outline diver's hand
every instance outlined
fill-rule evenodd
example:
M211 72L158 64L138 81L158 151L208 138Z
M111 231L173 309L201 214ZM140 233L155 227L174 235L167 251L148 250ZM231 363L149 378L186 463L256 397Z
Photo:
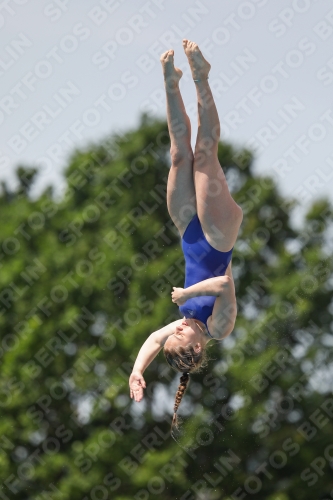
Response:
M136 401L137 402L141 401L142 397L143 399L144 389L146 388L146 384L142 374L141 372L132 372L129 379L130 393L130 397Z
M171 292L172 300L175 303L179 306L185 303L187 299L185 293L185 289L181 288L173 287L173 291Z

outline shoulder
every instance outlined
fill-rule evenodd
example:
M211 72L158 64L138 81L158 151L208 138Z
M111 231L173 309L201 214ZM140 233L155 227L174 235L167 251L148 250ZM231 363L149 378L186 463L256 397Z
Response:
M232 332L234 328L234 324L226 323L222 327L221 323L217 325L215 324L213 319L211 315L207 321L207 329L210 332L206 334L210 337L208 338L220 341L226 338Z

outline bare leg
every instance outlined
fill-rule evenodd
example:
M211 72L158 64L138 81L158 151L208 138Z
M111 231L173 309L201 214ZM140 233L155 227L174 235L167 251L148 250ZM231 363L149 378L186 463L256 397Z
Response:
M172 164L169 173L167 189L167 203L170 216L180 233L182 234L196 211L196 207L195 192L193 174L193 154L191 146L191 130L190 121L185 109L179 88L179 81L183 72L174 66L174 51L170 50L161 55L161 60L165 81L167 108L167 119L171 143L170 155Z
M225 176L217 157L218 145L220 134L220 123L216 107L208 81L208 74L211 66L204 58L200 50L196 44L187 40L183 40L183 47L188 58L194 80L199 80L195 82L198 101L198 131L194 156L194 179L197 202L197 210L200 221L208 241L216 248L221 251L229 251L235 243L242 219L242 210L233 199L228 188Z

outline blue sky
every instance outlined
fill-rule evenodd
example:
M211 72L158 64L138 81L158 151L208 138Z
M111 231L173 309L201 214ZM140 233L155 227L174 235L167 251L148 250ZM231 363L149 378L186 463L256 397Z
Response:
M256 151L256 172L271 174L275 178L284 194L297 197L305 209L315 197L333 194L333 153L332 149L333 115L333 7L330 0L258 0L242 1L184 0L180 2L167 2L163 0L102 0L98 1L58 0L40 2L9 0L0 9L0 24L3 42L0 54L1 99L0 106L1 145L0 150L0 178L14 183L13 173L18 164L39 165L42 173L36 186L37 191L51 183L61 192L64 186L62 171L71 152L77 147L84 147L111 133L136 126L142 111L161 117L165 117L165 104L159 54L174 47L176 64L184 70L181 89L195 132L196 118L195 93L181 45L182 38L188 38L197 42L212 65L210 80L221 120L223 138L237 145L247 145Z

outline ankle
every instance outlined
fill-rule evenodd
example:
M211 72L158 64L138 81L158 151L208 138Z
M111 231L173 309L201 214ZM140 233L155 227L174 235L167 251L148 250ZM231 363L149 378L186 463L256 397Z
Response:
M167 93L173 93L179 91L179 83L178 81L174 81L170 80L166 79L168 80L164 80L165 89Z
M206 83L208 81L209 77L208 75L207 77L198 79L194 79L192 80L196 83L202 83L202 82Z

